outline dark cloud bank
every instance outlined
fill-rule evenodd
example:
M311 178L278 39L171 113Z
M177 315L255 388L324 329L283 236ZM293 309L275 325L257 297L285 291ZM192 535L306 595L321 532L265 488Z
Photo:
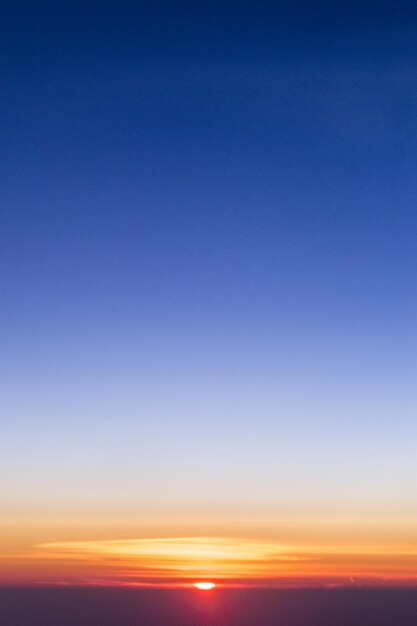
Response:
M223 590L207 593L193 591L159 590L54 588L56 589L0 589L0 623L9 626L207 626L412 626L416 625L417 605L417 589L339 589L301 590Z

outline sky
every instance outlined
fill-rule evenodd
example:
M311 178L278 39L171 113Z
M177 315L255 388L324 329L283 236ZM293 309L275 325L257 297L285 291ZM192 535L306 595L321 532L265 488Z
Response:
M0 446L0 583L43 582L176 582L203 574L230 581L326 580L356 576L408 580L417 576L416 425L416 296L417 14L411 3L243 2L239 3L123 2L3 2L1 11L0 222L1 345L0 408L2 431ZM195 543L211 557L192 556ZM159 546L168 546L161 568ZM148 549L156 559L148 566Z

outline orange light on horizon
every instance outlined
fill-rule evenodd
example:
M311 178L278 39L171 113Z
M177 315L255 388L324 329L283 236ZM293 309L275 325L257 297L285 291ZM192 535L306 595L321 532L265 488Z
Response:
M417 585L417 544L399 545L392 543L359 543L355 545L332 542L322 543L284 543L279 541L232 537L160 537L132 539L75 541L37 544L17 559L14 554L0 556L0 584L31 582L59 584L107 585L179 587L207 591L216 587L251 586L314 586L400 583ZM2 571L9 572L7 578Z
M196 582L195 584L194 582L194 587L200 590L202 590L206 591L211 590L214 588L215 588L215 584L212 582Z

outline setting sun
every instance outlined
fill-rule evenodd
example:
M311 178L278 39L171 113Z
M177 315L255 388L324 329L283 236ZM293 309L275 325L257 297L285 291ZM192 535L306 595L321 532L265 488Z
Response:
M196 582L195 584L194 582L194 587L200 590L205 590L205 591L213 589L215 586L215 584L211 582Z

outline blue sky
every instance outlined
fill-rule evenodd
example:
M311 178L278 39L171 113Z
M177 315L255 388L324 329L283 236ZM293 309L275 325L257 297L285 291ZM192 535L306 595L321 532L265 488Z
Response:
M416 106L415 17L405 5L302 5L287 7L276 3L191 9L181 5L42 5L18 12L12 7L3 22L2 112L0 125L1 157L2 411L7 427L2 462L7 471L6 501L41 505L56 502L128 502L215 501L267 507L293 501L352 507L369 502L410 504L415 486L412 443L415 439L416 293Z

